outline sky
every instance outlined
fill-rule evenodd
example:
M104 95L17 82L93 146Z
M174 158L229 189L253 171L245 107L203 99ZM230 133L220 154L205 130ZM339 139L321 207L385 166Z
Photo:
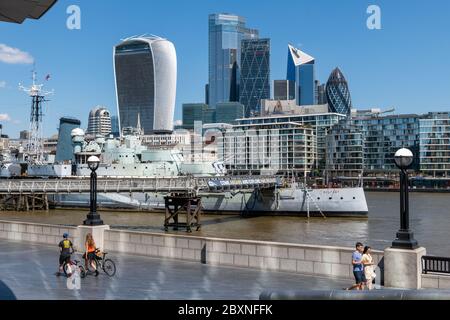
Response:
M271 37L271 80L284 79L286 75L287 44L291 43L316 58L316 78L325 83L332 69L339 67L343 72L349 84L354 107L359 109L376 108L386 109L395 107L397 113L425 113L431 111L450 111L450 0L370 0L166 0L162 1L148 0L60 0L41 20L28 19L22 24L0 23L0 122L3 126L3 133L12 137L29 128L30 98L18 89L18 83L31 84L31 72L34 62L39 81L45 83L46 89L55 91L45 106L44 135L49 136L56 133L60 116L71 116L80 119L83 127L87 127L88 112L95 106L103 105L116 114L116 105L112 56L113 47L122 39L132 35L153 34L166 38L174 43L177 51L178 72L175 120L180 119L182 103L204 102L204 86L208 80L208 14L213 13L232 13L245 17L248 27L259 29L261 37ZM66 11L71 4L79 6L81 14L81 30L69 30L65 24L70 16ZM366 12L370 5L378 5L381 11L381 29L370 30L366 25L370 14ZM50 74L50 79L45 81L46 74Z

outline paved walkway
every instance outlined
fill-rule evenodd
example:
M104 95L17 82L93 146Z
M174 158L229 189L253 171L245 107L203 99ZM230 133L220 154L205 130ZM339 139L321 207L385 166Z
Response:
M54 272L57 270L58 248L21 242L15 242L0 240L0 278L14 293L18 299L59 299L63 300L80 299L236 299L257 299L262 291L267 290L326 289L338 289L348 285L347 281L336 279L320 278L288 273L272 272L230 267L219 267L184 261L153 258L115 253L110 254L111 258L115 261L118 269L115 277L110 278L102 272L97 278L91 275L81 281L81 290L68 290L65 276L56 277Z

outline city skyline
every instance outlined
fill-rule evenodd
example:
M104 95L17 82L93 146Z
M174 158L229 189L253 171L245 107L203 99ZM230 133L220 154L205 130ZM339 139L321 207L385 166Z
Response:
M445 57L450 53L450 44L442 37L446 8L450 8L448 3L439 0L440 5L427 9L434 12L434 19L420 25L413 23L419 19L430 19L421 16L426 2L409 3L403 0L393 4L386 1L377 1L382 13L382 30L369 30L366 26L368 2L352 1L337 4L319 1L313 3L306 1L287 3L293 8L287 12L274 3L266 2L258 12L252 11L253 1L243 4L233 1L222 3L218 1L198 1L195 5L174 1L162 4L152 4L153 13L143 11L143 7L150 5L137 0L138 6L128 5L124 25L117 22L126 4L108 3L108 14L103 15L105 4L72 1L80 6L82 14L82 30L68 30L65 26L67 4L59 3L40 21L27 21L20 27L10 24L3 24L0 52L0 119L5 134L16 137L21 130L28 129L29 98L17 89L18 83L29 84L33 60L39 73L39 79L56 92L45 108L45 137L55 134L60 116L71 116L81 119L83 127L87 127L86 117L93 105L105 105L113 114L116 109L111 51L121 38L146 32L160 35L173 41L179 55L180 65L175 120L181 119L181 103L204 102L204 86L208 81L208 14L228 12L245 17L248 26L259 28L261 38L271 38L271 81L284 78L286 62L285 46L290 43L316 57L316 78L323 83L334 68L340 67L348 81L354 107L362 109L372 107L386 108L394 106L397 113L419 113L450 110L446 89L450 84L450 67ZM189 8L191 17L187 26L183 29L182 11ZM433 59L419 59L429 52L433 52ZM339 32L341 39L331 38L332 32ZM14 63L7 59L8 52L15 57ZM264 17L269 11L271 15L270 23ZM336 45L346 43L342 38L351 40L348 45ZM44 80L47 74L51 76L49 81ZM283 23L273 23L282 18ZM296 9L298 18L293 20ZM389 56L382 53L389 49ZM172 10L175 3L178 10ZM338 24L333 17L339 17Z

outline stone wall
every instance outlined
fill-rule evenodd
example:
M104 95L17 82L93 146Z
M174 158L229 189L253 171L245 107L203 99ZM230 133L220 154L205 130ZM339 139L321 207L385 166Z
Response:
M0 239L4 239L22 241L27 241L37 243L53 245L57 246L62 239L63 233L68 233L75 244L78 239L78 231L76 227L68 227L57 225L39 224L22 222L4 221L0 221Z
M351 255L354 249L337 247L304 245L258 241L195 237L152 233L134 232L115 230L106 230L105 235L105 249L113 251L164 258L171 258L195 261L208 264L252 268L265 270L282 271L323 276L331 276L349 279L353 279L351 260ZM374 251L373 255L376 265L380 262L383 256L383 251Z
M422 288L425 289L450 289L450 277L449 275L429 274L422 274Z
M351 260L351 255L354 249L350 248L293 244L261 241L212 238L118 230L104 230L104 250L162 258L178 259L213 265L228 266L297 273L349 279L353 279ZM0 238L11 240L27 241L52 245L57 245L61 239L64 232L68 232L74 244L78 242L80 230L74 227L7 221L0 221ZM383 257L383 251L373 251L374 262L378 264Z

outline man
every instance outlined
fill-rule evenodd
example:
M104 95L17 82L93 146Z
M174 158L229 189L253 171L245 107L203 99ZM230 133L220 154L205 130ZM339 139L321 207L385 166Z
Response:
M68 239L69 235L65 232L63 235L63 239L58 245L61 249L59 260L59 271L58 275L59 275L63 272L63 268L64 262L65 262L69 263L71 255L74 251L72 242Z
M356 244L356 251L352 253L352 258L353 272L355 279L355 283L352 287L348 288L345 289L347 290L351 290L355 289L358 290L362 290L364 289L364 285L366 281L364 273L364 267L362 263L361 263L364 247L362 243L358 242Z

